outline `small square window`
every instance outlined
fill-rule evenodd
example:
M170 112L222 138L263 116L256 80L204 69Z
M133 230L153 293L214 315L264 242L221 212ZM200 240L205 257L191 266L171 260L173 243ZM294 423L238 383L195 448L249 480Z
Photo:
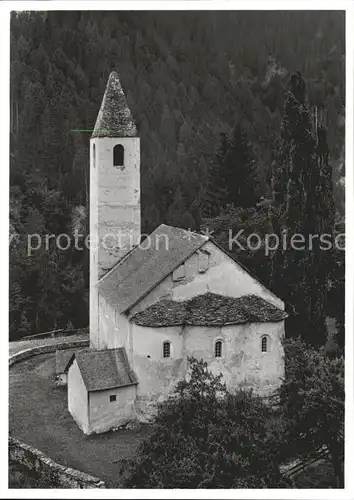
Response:
M110 395L110 402L112 402L116 401L116 395Z

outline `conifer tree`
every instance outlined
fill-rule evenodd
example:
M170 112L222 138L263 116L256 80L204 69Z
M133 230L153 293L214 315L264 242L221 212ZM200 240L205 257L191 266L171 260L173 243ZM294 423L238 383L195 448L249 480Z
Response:
M232 136L228 137L225 133L221 133L221 139L219 147L216 154L216 161L209 163L208 174L207 190L204 202L204 216L211 217L220 214L221 210L228 205L232 205L245 208L254 206L257 200L257 184L256 162L252 147L245 131L241 124L237 124L234 129Z
M275 163L273 186L281 186L281 190L275 190L278 197L277 215L281 221L279 225L287 233L288 241L297 234L301 235L302 245L291 245L277 251L274 262L273 285L291 309L292 314L287 324L287 333L291 336L301 335L303 339L315 346L324 345L326 338L325 315L326 298L330 268L331 254L321 249L319 236L325 232L330 234L333 230L333 199L331 185L331 174L328 158L328 149L324 127L316 127L315 134L312 133L311 118L305 104L305 82L298 71L290 77L290 83L281 130L279 145L280 149L276 157L279 163ZM286 190L283 185L286 178Z
M176 190L173 198L166 215L165 218L166 223L173 226L180 226L182 220L186 213L186 205L184 197L179 185Z
M204 193L204 197L202 201L202 211L203 217L209 218L219 214L225 204L227 195L227 190L225 174L225 161L228 151L228 141L226 133L222 133L220 136L220 144L216 154L216 160L211 161L208 166L208 176L206 184L206 192Z
M257 181L256 162L252 146L245 130L241 124L237 124L234 129L233 134L228 144L227 152L225 157L222 161L222 165L225 171L225 175L227 190L227 198L226 203L239 207L247 208L255 205L258 198L256 193L257 189Z

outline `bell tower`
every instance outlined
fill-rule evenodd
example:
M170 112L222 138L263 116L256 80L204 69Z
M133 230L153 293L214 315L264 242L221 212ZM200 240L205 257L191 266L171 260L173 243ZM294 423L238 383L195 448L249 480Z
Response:
M90 143L90 347L96 349L100 349L99 340L98 302L97 282L108 271L134 246L140 243L140 140L137 136L137 129L116 72L112 72L109 77L107 85Z

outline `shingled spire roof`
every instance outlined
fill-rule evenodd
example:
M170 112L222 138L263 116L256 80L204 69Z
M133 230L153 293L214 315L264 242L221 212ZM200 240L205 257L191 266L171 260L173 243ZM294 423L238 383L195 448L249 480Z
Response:
M100 110L98 114L92 138L99 137L133 137L137 136L137 129L120 83L119 78L117 73L113 71L110 75L102 102Z

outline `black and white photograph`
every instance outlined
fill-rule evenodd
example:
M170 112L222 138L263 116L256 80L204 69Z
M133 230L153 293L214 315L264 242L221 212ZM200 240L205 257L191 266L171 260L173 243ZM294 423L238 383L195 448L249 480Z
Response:
M172 489L189 498L225 497L240 498L250 489L253 498L290 498L292 488L300 498L353 498L353 440L353 338L352 265L353 250L346 239L346 226L353 227L353 172L352 77L353 48L348 33L353 27L351 9L337 2L327 9L320 2L276 3L277 7L241 2L171 2L101 2L34 2L6 2L8 69L3 95L5 170L8 162L8 184L4 181L4 224L8 287L4 298L6 371L4 406L8 406L4 447L8 470L3 486L10 498L53 498L54 489L75 499L77 490L95 489L88 498L103 498L109 488L134 498L158 490L168 499Z

